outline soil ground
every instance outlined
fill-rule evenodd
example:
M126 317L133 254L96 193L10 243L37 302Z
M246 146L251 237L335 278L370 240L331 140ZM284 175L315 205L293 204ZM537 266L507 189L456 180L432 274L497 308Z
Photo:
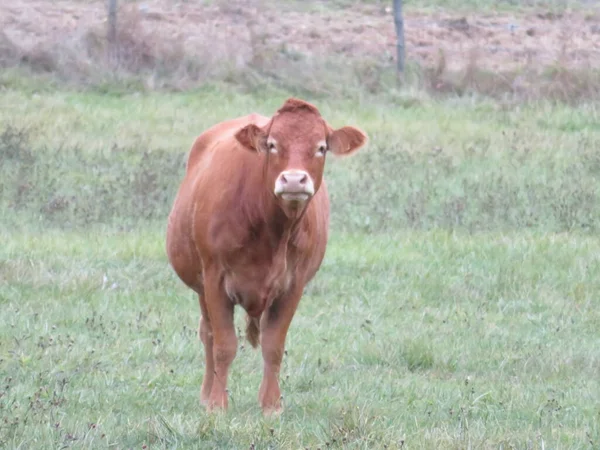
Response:
M167 42L179 42L189 51L202 50L198 55L211 51L228 53L237 60L247 58L253 44L258 38L263 45L311 55L343 54L353 58L374 57L393 59L395 54L395 32L391 8L373 5L335 9L323 6L316 2L302 9L260 2L223 2L210 5L202 5L161 0L151 0L142 2L124 3L119 17L133 18L144 31ZM437 64L442 53L447 69L460 69L476 57L478 67L494 71L511 70L524 65L546 67L557 61L571 68L600 66L600 14L580 12L553 13L546 11L519 13L494 12L486 13L453 14L446 12L423 12L405 10L405 27L407 60L430 66ZM24 49L72 39L94 27L103 27L106 20L105 1L77 1L17 0L0 4L0 27L11 40Z

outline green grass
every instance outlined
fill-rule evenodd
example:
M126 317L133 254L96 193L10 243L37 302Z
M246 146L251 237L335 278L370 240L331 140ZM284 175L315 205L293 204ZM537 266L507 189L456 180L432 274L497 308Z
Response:
M114 95L22 87L0 92L0 399L0 448L221 448L476 449L594 449L600 445L600 239L598 108L593 104L574 107L544 103L513 107L471 98L437 101L424 97L384 102L368 98L340 101L312 98L332 125L360 125L371 137L371 145L350 159L328 159L327 177L332 197L332 236L321 272L309 287L290 328L282 378L285 412L279 419L263 419L257 400L262 358L243 339L231 372L229 413L208 416L198 403L204 356L196 334L199 312L197 300L175 276L164 255L166 217L183 171L183 161L194 137L214 122L253 111L269 114L289 95L279 92L250 95L214 87L192 92ZM243 314L237 313L236 324L243 330Z
M334 233L322 272L307 291L290 331L282 378L286 411L280 420L262 420L256 399L260 376L260 354L243 342L231 374L231 409L225 417L208 417L197 402L204 359L195 332L199 313L195 297L178 283L165 262L162 230L155 228L127 233L108 232L3 233L0 337L2 384L0 403L0 435L7 448L50 446L141 448L236 448L317 448L329 444L339 448L401 448L401 440L409 448L532 448L589 448L600 439L600 412L597 401L600 390L600 321L596 295L600 288L600 243L594 238L535 234L483 234L476 237L436 232L393 232L380 237ZM243 328L241 313L236 322Z
M596 150L600 144L599 112L595 104L572 107L548 104L505 108L495 103L466 98L437 102L423 97L403 104L376 102L372 100L332 101L308 98L316 103L332 125L355 124L367 130L372 143L353 158L329 160L327 172L336 206L333 212L334 228L377 232L399 227L459 229L482 231L528 228L544 231L596 230L600 222L600 185L596 182L600 171L600 160ZM220 120L253 111L271 114L288 95L277 92L265 98L212 87L189 93L160 93L117 96L62 91L33 93L7 89L0 98L0 120L8 127L0 130L1 178L0 203L15 213L4 221L22 221L21 213L36 210L35 219L40 225L78 226L97 222L130 226L133 218L164 220L170 208L190 145L202 130Z

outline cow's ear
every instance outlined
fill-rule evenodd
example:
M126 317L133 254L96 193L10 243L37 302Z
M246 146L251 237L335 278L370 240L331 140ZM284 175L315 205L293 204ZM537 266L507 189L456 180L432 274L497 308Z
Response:
M350 155L365 145L368 139L367 135L359 129L350 126L346 126L331 132L328 138L328 148L334 155L343 156Z
M235 135L235 137L240 144L246 149L258 152L265 151L266 147L266 140L267 136L263 129L254 124L249 124L244 127L238 131Z

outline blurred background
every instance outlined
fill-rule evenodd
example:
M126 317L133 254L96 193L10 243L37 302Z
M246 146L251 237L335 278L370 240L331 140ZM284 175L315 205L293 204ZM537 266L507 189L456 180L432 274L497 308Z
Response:
M404 22L405 83L412 88L435 93L463 94L470 91L492 96L546 97L572 100L597 94L596 71L600 54L600 25L595 1L570 1L412 0L312 0L298 1L240 0L188 1L74 0L70 1L18 0L0 6L0 62L3 67L22 67L38 74L52 74L64 82L100 86L118 84L140 89L168 88L187 89L219 80L252 90L268 85L313 94L344 96L365 92L395 96L396 34L394 11L403 5L399 15Z

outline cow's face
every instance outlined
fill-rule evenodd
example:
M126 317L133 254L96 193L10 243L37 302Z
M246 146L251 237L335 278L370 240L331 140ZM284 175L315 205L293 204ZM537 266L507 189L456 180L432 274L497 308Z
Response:
M253 124L246 126L236 134L236 138L245 148L266 153L267 184L288 216L303 210L309 201L318 190L322 181L326 156L328 152L338 155L349 155L365 144L367 137L362 131L348 126L332 131L314 106L297 99L288 99L268 124L261 128Z

